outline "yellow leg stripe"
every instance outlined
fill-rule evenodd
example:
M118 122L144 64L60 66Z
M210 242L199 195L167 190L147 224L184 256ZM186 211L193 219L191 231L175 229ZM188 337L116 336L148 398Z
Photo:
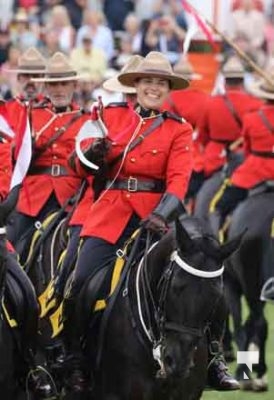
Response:
M7 321L11 328L14 328L18 326L17 321L9 316L8 310L7 310L3 300L2 301L2 308L5 315Z
M60 333L63 329L63 302L61 302L61 303L57 309L55 311L50 317L50 321L52 328L52 334L51 338L53 338L60 334Z
M219 189L217 191L210 202L209 208L209 212L212 213L216 210L216 206L219 201L223 195L225 190L231 183L230 184L230 179L226 178L223 183Z

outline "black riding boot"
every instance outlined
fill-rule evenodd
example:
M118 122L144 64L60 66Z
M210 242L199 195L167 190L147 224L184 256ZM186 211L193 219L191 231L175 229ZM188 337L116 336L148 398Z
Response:
M221 297L217 304L212 317L212 322L210 327L207 332L208 342L208 378L207 382L210 387L217 390L238 390L240 387L239 382L229 373L227 364L223 355L223 351L222 344L224 334L225 324L227 318L228 312L224 297Z
M222 348L220 342L216 340L212 340L209 344L208 349L209 353L208 376L208 385L212 388L218 390L222 390L226 391L231 390L236 390L240 389L239 382L229 373L227 364L223 355Z
M76 298L70 297L65 299L64 304L64 341L66 353L67 376L65 386L65 391L73 396L88 394L91 390L91 375L85 358L83 352L81 338L82 340L81 329L78 324L75 308Z

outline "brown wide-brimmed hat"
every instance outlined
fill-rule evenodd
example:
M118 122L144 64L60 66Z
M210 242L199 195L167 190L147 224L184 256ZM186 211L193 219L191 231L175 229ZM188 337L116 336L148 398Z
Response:
M183 59L181 59L178 63L174 65L173 69L175 74L182 76L187 79L191 81L192 80L200 80L202 79L202 75L195 72L194 69L193 65L185 58Z
M166 79L170 82L171 86L171 90L183 89L189 86L188 80L182 77L175 74L167 58L160 52L153 51L147 54L147 55L134 71L119 74L118 79L123 85L134 87L135 83L138 78L151 77L156 77Z
M103 82L103 88L109 91L119 92L123 93L132 94L136 93L136 88L134 87L128 86L121 84L119 80L118 81L118 76L121 74L127 73L135 71L143 60L144 59L142 56L138 55L133 55L127 62L123 67L118 75Z
M45 59L39 51L34 47L30 47L19 57L18 62L18 68L14 69L7 69L7 72L11 72L19 74L23 74L27 75L28 74L33 75L40 74L44 74L46 69L46 61Z
M264 79L260 79L254 82L249 84L247 88L248 92L259 98L264 99L274 100L274 72L272 69L272 71L268 73L269 78L270 82L269 82ZM270 83L273 82L273 84Z
M225 77L226 78L243 78L245 73L245 70L243 64L240 59L236 56L231 56L224 64L222 67L222 73Z
M49 82L72 81L77 80L81 78L81 75L78 75L77 71L73 68L68 59L66 55L60 52L56 52L48 61L47 63L44 77L38 78L33 78L32 81L37 82L45 82L45 83Z

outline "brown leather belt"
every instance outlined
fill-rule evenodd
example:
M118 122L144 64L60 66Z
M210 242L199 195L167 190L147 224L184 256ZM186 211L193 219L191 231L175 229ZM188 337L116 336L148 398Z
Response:
M253 154L253 155L265 158L274 158L274 151L273 153L271 152L267 152L261 151L251 150L251 154Z
M165 190L165 182L162 180L158 180L154 179L148 180L140 179L133 177L128 177L130 178L126 178L116 179L112 184L112 180L108 180L106 183L106 188L116 190L125 190L129 192L148 192L163 193Z
M70 174L66 167L63 166L58 164L54 164L51 166L33 166L29 169L28 174L29 175L50 175L54 177L61 176L69 176Z

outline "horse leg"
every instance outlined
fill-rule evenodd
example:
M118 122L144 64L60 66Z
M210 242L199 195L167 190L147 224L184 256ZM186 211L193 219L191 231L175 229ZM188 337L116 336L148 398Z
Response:
M268 330L268 326L264 314L264 304L260 301L256 301L254 305L254 302L249 304L251 311L249 318L245 325L247 333L248 341L248 351L259 351L259 360L258 364L253 364L253 371L257 373L257 378L253 380L252 385L252 391L264 391L268 390L267 377L267 367L265 357L265 350Z

